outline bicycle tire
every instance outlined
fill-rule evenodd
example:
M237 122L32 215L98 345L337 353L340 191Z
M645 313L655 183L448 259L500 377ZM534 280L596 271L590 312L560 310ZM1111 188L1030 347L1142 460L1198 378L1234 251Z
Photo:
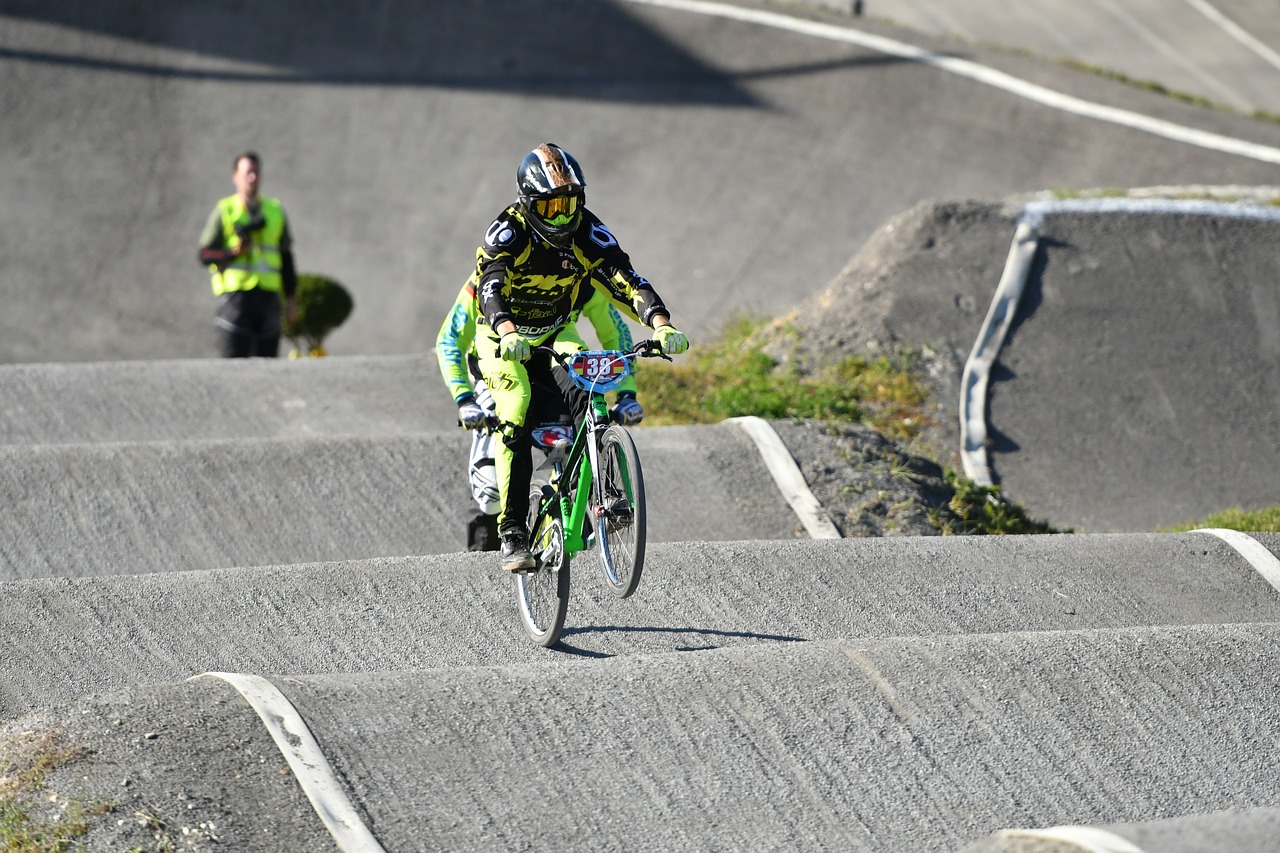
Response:
M565 551L563 526L557 502L547 503L545 513L539 511L550 488L533 486L530 497L529 528L531 532L530 550L538 563L537 571L514 573L513 582L521 621L526 631L535 644L545 647L553 646L558 641L566 619L570 585L570 561Z
M647 521L643 477L638 451L629 433L622 426L612 425L601 435L599 447L599 470L593 482L593 515L606 585L618 598L627 598L635 591L641 579L645 550Z

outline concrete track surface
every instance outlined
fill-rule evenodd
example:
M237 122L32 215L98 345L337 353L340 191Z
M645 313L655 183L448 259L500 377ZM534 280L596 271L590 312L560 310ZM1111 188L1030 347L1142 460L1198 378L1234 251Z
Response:
M1280 620L1280 599L1247 562L1215 536L1197 533L1177 535L810 541L683 542L654 545L640 594L622 603L605 594L593 556L574 563L575 592L564 642L551 659L561 661L694 651L729 646L865 637L1110 629ZM521 665L549 659L523 639L508 578L496 574L493 555L452 554L334 563L72 579L39 579L6 583L0 637L7 673L0 695L0 713L8 716L66 702L88 692L174 680L207 670L290 673Z
M1202 441L1211 420L1178 403L1197 394L1274 436L1274 314L1261 235L1236 230L1219 242L1190 227L1057 222L992 404L997 469L1010 491L1111 535L808 541L744 433L735 426L636 429L655 517L644 584L627 602L603 593L592 557L577 560L567 633L552 651L527 643L492 555L460 554L464 442L427 351L487 219L510 199L513 164L535 141L554 138L584 159L594 204L696 336L714 332L732 307L782 311L823 288L882 223L928 198L995 198L1045 187L1276 183L1276 165L1065 113L974 81L870 49L654 4L593 2L155 5L9 2L0 7L0 295L5 301L0 407L0 748L46 731L87 752L49 774L48 791L117 808L93 823L90 850L147 849L162 842L134 818L152 814L190 850L667 850L1280 851L1275 751L1280 742L1280 591L1239 551L1211 533L1137 534L1165 516L1169 493L1098 487L1098 496L1134 507L1100 519L1044 487L1060 480L1054 436L1096 430L1099 442L1146 423L1145 459ZM325 362L233 365L201 360L211 308L193 242L238 149L266 155L266 186L293 215L301 265L347 281L358 306ZM922 286L879 313L966 353L998 274L1013 217L988 210L970 255L944 255L945 240L910 246L885 269L954 270L941 310ZM972 46L963 56L1076 97L1267 146L1280 146L1280 127L1159 97L1021 55ZM319 799L270 727L280 714L260 715L215 671L265 676L299 714L334 772L336 800ZM1129 299L1159 308L1145 325L1128 316L1083 358L1069 344L1102 334L1090 315L1119 277L1134 280ZM1233 365L1228 388L1205 353L1181 375L1163 364L1178 347L1153 335L1152 323L1192 332L1203 320L1207 348ZM1141 378L1139 401L1064 364L1109 369L1096 354L1123 357ZM1231 432L1220 441L1241 483L1275 456ZM378 846L339 846L322 818L339 813L342 799ZM956 53L956 44L870 21L858 29ZM1072 420L1100 386L1130 411ZM1146 486L1149 466L1136 454L1123 476ZM1195 313L1160 304L1171 282ZM1257 535L1261 554L1280 554L1280 536ZM1218 302L1224 292L1249 308L1235 317ZM1077 497L1100 479L1085 476L1065 492Z
M7 447L9 578L0 585L0 715L4 738L47 729L90 753L50 778L59 795L133 804L238 850L326 850L329 834L289 770L252 710L223 682L185 680L208 671L265 674L301 715L360 818L385 849L956 849L973 842L1013 850L998 829L1073 824L1109 825L1115 834L1170 818L1211 823L1232 809L1231 833L1263 851L1269 834L1249 828L1277 801L1265 743L1273 743L1280 593L1236 550L1211 534L800 541L769 477L736 426L636 429L653 487L655 542L640 593L623 603L602 592L593 557L577 560L569 627L556 650L536 649L521 635L508 579L495 572L492 555L415 554L413 534L449 538L459 529L461 436L411 430L413 419L440 416L428 403L408 415L375 405L292 406L286 425L269 404L259 428L295 437L171 439L214 393L226 366L193 361L188 385L169 407L122 396L92 440ZM256 406L263 370L275 374L285 400L300 371L335 389L349 369L377 371L382 359L330 360L309 366L245 365L245 393L225 395L233 411ZM87 384L74 367L20 367L21 389ZM89 836L90 849L129 849L134 822L102 821ZM285 565L289 548L373 553L377 558ZM372 437L329 432L334 411L366 413ZM135 386L167 381L172 363L136 363ZM716 492L776 505L758 517L712 499ZM394 386L405 363L394 358L381 375ZM397 400L368 384L358 391L370 400ZM245 557L241 568L196 568ZM1265 547L1280 552L1280 537L1258 536Z

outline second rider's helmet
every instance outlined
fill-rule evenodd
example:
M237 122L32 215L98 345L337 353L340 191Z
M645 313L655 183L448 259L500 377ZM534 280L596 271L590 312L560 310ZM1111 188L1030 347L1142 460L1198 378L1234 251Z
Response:
M519 206L527 221L547 241L558 246L568 246L582 221L586 183L579 165L575 158L553 143L544 143L524 157L517 172Z

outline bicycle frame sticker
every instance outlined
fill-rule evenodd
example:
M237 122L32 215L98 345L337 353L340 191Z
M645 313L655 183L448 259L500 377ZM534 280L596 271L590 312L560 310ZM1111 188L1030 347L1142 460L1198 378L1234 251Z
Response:
M569 375L578 386L586 391L600 394L616 389L632 370L631 362L624 353L613 351L583 351L570 356L568 360Z
M560 439L572 442L574 435L574 427L570 424L555 423L537 426L532 431L532 437L534 446L547 451L551 450Z

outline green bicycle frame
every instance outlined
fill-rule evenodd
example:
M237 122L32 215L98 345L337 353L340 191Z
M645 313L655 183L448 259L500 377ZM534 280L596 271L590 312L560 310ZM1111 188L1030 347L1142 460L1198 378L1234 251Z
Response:
M581 533L587 510L596 459L597 447L594 434L608 427L609 421L604 395L591 394L591 412L575 436L573 445L563 467L563 471L576 472L576 476L566 477L562 472L553 487L560 502L561 517L564 521L564 547L567 555L572 556L585 550L586 545ZM563 487L568 484L568 494Z
M586 544L582 535L583 524L587 516L594 473L599 463L598 435L611 426L604 393L613 389L631 370L631 364L636 357L659 357L669 360L655 341L640 341L629 352L605 351L585 351L566 357L549 347L537 347L550 353L571 376L575 384L589 395L590 407L575 435L572 445L565 459L554 463L550 486L553 493L538 503L538 519L546 519L548 501L558 500L559 517L563 528L563 545L565 556L570 557L585 550ZM568 361L577 358L602 357L609 361L605 366L606 375L584 379L573 371ZM530 531L536 548L544 536L545 526L540 521L537 530ZM623 470L628 497L632 497L631 471ZM620 363L625 365L625 369L615 368Z

